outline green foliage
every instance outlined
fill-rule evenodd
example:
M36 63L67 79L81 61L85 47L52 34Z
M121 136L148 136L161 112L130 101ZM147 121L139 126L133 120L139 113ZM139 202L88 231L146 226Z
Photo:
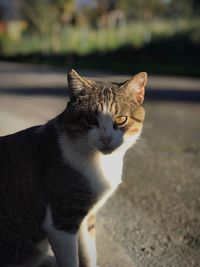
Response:
M105 60L107 61L106 66L117 71L126 71L132 68L133 62L137 62L138 69L143 66L151 71L156 72L184 73L198 75L199 73L198 67L191 62L197 62L196 56L200 42L200 29L199 31L200 20L197 16L193 16L194 13L198 14L200 5L198 0L185 0L181 1L171 0L92 0L88 6L82 5L77 10L75 0L23 0L23 15L28 23L29 27L23 34L20 39L11 40L6 34L0 35L0 53L7 56L19 54L20 56L27 55L40 54L46 58L50 55L67 54L72 58L74 54L81 57L88 57L84 63L93 68L105 68ZM100 54L100 58L94 60L92 56L96 54ZM56 64L61 64L62 60L60 59ZM103 60L102 55L107 55Z
M107 28L92 28L88 26L74 27L69 25L62 28L49 29L49 25L45 26L48 28L41 29L40 34L34 33L27 33L22 36L21 40L17 41L12 41L5 38L5 42L1 41L1 53L8 54L15 54L19 53L24 54L39 52L48 54L54 52L75 52L80 54L84 54L96 51L106 51L114 49L124 45L130 45L134 47L141 47L148 43L158 39L166 39L173 35L183 31L187 31L192 41L198 43L200 38L199 29L199 19L195 20L156 20L148 23L137 21L114 28L113 27ZM50 19L47 19L48 23L50 24Z
M135 0L133 4L133 1L129 0L122 1L118 0L117 3L117 7L124 10L124 11L130 15L133 15L134 17L143 18L147 18L152 17L153 14L159 14L159 13L165 6L164 2L160 0L139 0Z
M72 0L48 0L50 1L42 0L36 0L38 1L30 0L24 0L23 3L23 7L22 11L23 15L28 22L30 27L30 30L33 30L40 35L46 35L51 34L57 31L61 25L60 24L60 16L62 11L67 5L71 5L71 3L75 2Z

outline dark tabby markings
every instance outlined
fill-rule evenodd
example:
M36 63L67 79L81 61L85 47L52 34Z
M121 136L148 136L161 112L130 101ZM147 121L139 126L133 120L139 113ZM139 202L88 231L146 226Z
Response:
M96 220L95 215L90 215L88 218L87 222L88 230L89 233L91 237L94 237L95 235L95 222Z
M90 87L86 86L85 82L82 78L74 77L75 73L73 71L72 80L77 78L82 85L77 92L77 88L73 88L73 83L71 89L76 91L75 97L70 99L69 104L65 113L65 119L64 123L67 131L70 136L75 138L83 135L89 131L93 126L99 127L98 122L98 115L105 111L110 112L112 117L113 123L113 128L116 130L120 129L124 133L130 134L135 134L141 130L142 124L144 120L144 110L139 103L135 99L135 95L134 90L125 85L100 82L99 81L93 82L89 81ZM115 123L115 119L122 116L126 116L128 117L127 121L122 124ZM137 76L133 80L133 84L138 83ZM140 77L143 81L143 75Z

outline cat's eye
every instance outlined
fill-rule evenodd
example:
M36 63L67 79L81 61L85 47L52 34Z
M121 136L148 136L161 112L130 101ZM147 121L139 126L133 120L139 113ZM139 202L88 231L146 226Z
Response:
M96 117L91 115L86 115L85 118L86 121L89 125L98 126L98 121Z
M122 125L126 123L128 118L127 116L120 116L116 118L114 123L116 123L114 124L119 126Z

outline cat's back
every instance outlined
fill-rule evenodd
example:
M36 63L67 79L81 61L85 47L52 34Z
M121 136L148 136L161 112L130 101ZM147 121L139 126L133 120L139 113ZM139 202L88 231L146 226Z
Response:
M23 149L23 145L29 143L29 144L35 141L36 141L36 134L39 129L42 126L35 126L30 128L29 128L19 131L15 133L3 136L0 136L0 153L1 157L3 156L1 150L5 148L6 146L6 150L11 149L16 149L18 148Z
M37 132L40 126L35 126L10 135L0 137L0 179L7 174L12 175L16 176L16 173L21 170L28 172L30 169L30 164L32 167L35 163L35 160L38 159L39 151L37 136ZM24 169L27 167L27 170Z
M43 234L41 231L40 226L44 218L46 205L42 190L40 179L42 166L42 160L40 156L37 133L39 129L39 125L16 133L11 135L0 137L0 264L9 260L14 261L17 253L20 259L27 257L32 249L32 243L33 241L37 242L43 238Z
M43 167L43 160L40 152L39 137L37 133L41 126L35 126L7 136L0 137L0 198L4 198L3 203L7 202L10 206L12 202L18 204L16 203L22 202L23 196L25 199L23 200L30 199L34 196L35 192L39 191L41 185L40 180L41 174Z
M33 201L33 198L37 197L37 192L41 191L41 186L40 179L42 167L43 162L39 151L39 146L37 138L37 132L40 126L36 126L7 136L0 137L0 200L0 209L10 208L14 210L15 206L22 206L28 204L29 200Z

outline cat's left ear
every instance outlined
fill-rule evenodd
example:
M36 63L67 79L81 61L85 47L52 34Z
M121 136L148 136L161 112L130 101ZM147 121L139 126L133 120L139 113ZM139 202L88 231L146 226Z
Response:
M125 88L132 92L135 99L139 104L142 104L144 99L145 88L147 81L147 73L145 72L141 72L135 75L129 80L124 84Z
M82 77L73 69L71 70L70 70L67 76L68 82L68 84L70 96L75 96L80 94L81 92L86 91L92 88L92 86L94 86L95 81L92 81L88 79Z

